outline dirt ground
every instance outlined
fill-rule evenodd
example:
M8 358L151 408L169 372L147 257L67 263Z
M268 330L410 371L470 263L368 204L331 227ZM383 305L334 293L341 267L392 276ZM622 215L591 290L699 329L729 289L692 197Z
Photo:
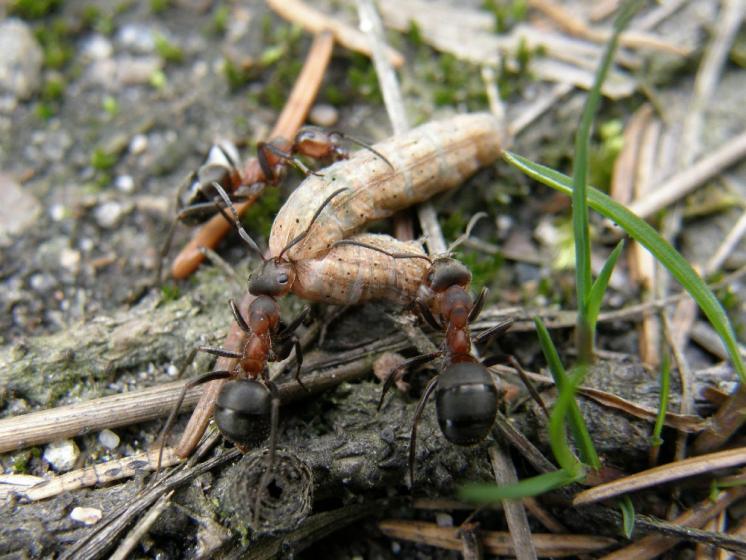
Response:
M220 346L232 321L227 300L242 298L250 272L258 267L236 235L230 235L216 250L235 272L207 263L191 279L152 286L161 246L174 216L177 188L202 162L214 141L232 139L246 159L267 136L293 84L311 42L311 35L279 18L260 1L212 2L206 0L17 2L1 6L0 72L13 60L13 44L25 52L10 74L0 75L0 414L4 418L174 382L180 364L197 345ZM336 310L314 305L308 331L323 323L326 335L306 348L307 363L367 364L359 378L282 408L279 446L313 475L314 496L305 496L293 474L286 489L313 514L299 527L267 527L256 545L226 504L234 502L241 467L221 464L180 484L160 518L139 541L132 558L250 557L405 558L458 557L460 552L386 537L377 523L382 519L435 521L440 526L459 526L472 511L449 501L462 481L495 480L487 451L494 438L466 450L445 442L429 405L418 432L416 507L405 481L411 418L432 369L412 374L409 395L394 391L381 413L376 412L381 384L369 374L371 361L387 349L416 355L404 325L413 315L387 303ZM510 352L531 372L545 367L529 318L555 316L564 326L551 331L566 361L572 362L572 330L560 312L574 310L574 276L565 259L570 249L569 201L498 161L458 189L434 200L446 240L456 239L476 211L489 212L458 255L474 273L473 291L488 287L487 322L510 308L518 328L480 353ZM656 28L655 36L690 47L686 57L633 48L624 51L635 67L624 72L634 91L603 104L597 132L592 143L592 182L606 188L622 130L643 103L650 103L673 138L688 112L702 53L717 28L718 2L700 2L677 11ZM11 495L0 510L0 553L3 558L62 557L97 529L70 516L76 508L92 508L106 517L137 498L148 479L143 474L100 487L84 488L31 504ZM414 25L406 32L390 31L389 40L408 60L400 72L405 105L413 125L462 112L490 110L479 66L434 49ZM311 119L373 143L392 133L373 69L367 57L336 46ZM674 207L659 224L691 263L704 265L742 214L746 197L746 166L731 167ZM19 482L10 475L46 477L129 456L154 446L163 418L70 437L56 466L49 443L0 454L5 484ZM639 365L639 316L600 322L597 346L612 357L585 382L655 409L658 401L657 369ZM574 137L585 92L571 88L515 138L511 150L570 174ZM631 473L647 467L651 423L585 400L581 402L591 433L608 470ZM743 31L702 114L697 160L745 129ZM695 379L695 414L705 418L715 410L702 396L706 387L733 388L737 377L720 352L693 336L684 350ZM512 52L498 82L510 123L556 86L516 64L520 57ZM513 377L497 380L511 424L551 458L545 419ZM593 509L568 509L559 493L545 505L571 532L607 535L623 543L618 526ZM295 170L281 187L268 189L243 222L264 248L275 211L302 177ZM603 309L621 310L643 298L626 262L620 262ZM741 340L746 330L746 286L741 276L717 291ZM594 253L600 263L617 241L600 217L594 215ZM635 500L640 512L664 517L670 493L664 488ZM713 282L746 264L746 246L742 241L709 277ZM483 531L507 530L500 510L485 510L475 518ZM353 3L313 3L344 21L356 22ZM81 555L100 558L118 546L139 516L135 516L98 551ZM708 495L704 482L679 499L683 508ZM169 262L194 231L182 225L176 231ZM519 477L535 474L530 462L514 452ZM200 355L188 375L211 370L211 357ZM282 314L290 317L305 304L285 297ZM663 458L670 459L676 434L664 432ZM229 444L221 444L205 460L227 456ZM590 5L567 2L573 13L589 14ZM680 386L674 374L671 406L678 406ZM484 8L480 2L468 2L462 17ZM173 431L180 435L189 415L184 413ZM391 231L390 223L375 223L375 231ZM669 147L669 167L680 147ZM291 514L278 508L276 519Z

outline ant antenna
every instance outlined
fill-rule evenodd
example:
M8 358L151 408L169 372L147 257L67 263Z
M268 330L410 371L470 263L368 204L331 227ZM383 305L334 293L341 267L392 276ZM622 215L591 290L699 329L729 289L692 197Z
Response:
M277 258L281 258L284 253L304 239L308 234L310 230L324 209L336 196L350 189L345 187L337 190L327 197L315 213L305 230L290 241L280 253Z
M230 199L225 191L216 181L211 184L222 199L226 206L231 211L233 219L230 218L223 207L216 202L216 207L223 217L230 223L234 225L239 235L248 246L254 252L264 261L265 259L262 251L256 243L250 236L243 227L240 222L240 219L236 210Z
M398 259L411 258L417 258L426 260L428 263L432 264L432 260L428 256L411 253L393 253L373 245L358 241L346 239L335 242L332 247L344 245L349 245L358 246L384 254L392 258Z
M448 247L447 252L449 254L453 252L453 250L467 240L471 234L472 229L473 229L477 222L483 218L487 218L488 214L485 212L479 212L473 216L468 223L463 234L462 234Z
M351 136L347 135L340 131L334 130L329 132L330 136L335 135L361 147L368 150L384 161L394 172L396 170L389 160L378 151L370 145L363 141Z

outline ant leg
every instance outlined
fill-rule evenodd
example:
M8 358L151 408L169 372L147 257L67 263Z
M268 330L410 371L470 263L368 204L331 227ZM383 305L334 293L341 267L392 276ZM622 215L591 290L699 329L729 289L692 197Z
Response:
M483 287L473 306L471 311L468 317L468 323L471 323L476 320L482 311L484 306L486 293L488 291L486 287Z
M396 170L388 159L370 145L354 137L335 130L329 133L330 138L334 139L334 137L343 138L350 142L370 151L382 160L393 170ZM339 159L346 159L350 156L336 145L336 141L334 141L334 152L336 156L339 152Z
M216 203L215 205L217 209L228 223L232 224L236 229L239 235L242 239L249 247L253 251L263 260L263 253L256 243L241 225L239 216L232 202L223 188L217 183L213 183L211 184L225 204L224 208ZM231 211L233 219L232 220L225 211L226 208Z
M176 403L169 416L159 436L160 444L155 475L153 480L157 479L162 463L162 458L166 440L171 430L188 391L194 387L207 382L219 379L223 379L231 376L231 372L227 370L216 370L201 375L195 379L185 384L178 398Z
M502 321L493 327L473 338L473 343L480 343L485 342L494 337L503 334L509 330L513 323L513 319L507 319Z
M228 350L223 348L203 346L199 346L199 351L204 352L220 357L228 358L233 359L240 359L243 355L242 353Z
M284 151L270 143L266 143L261 146L261 150L265 150L271 153L283 161L294 167L306 176L309 175L315 175L323 178L323 174L313 171L304 164L296 157L291 153Z
M311 392L302 381L300 378L301 368L303 360L303 352L302 347L298 338L293 336L293 344L295 351L297 364L295 373L294 378L298 383L306 392Z
M414 488L415 479L414 474L414 468L416 456L416 442L417 426L425 406L438 381L438 376L435 376L428 384L416 408L410 437L409 459L410 489Z
M486 367L498 364L508 364L515 369L524 385L528 391L531 397L541 408L548 419L549 411L539 393L529 378L526 372L514 356L500 353L489 356L480 363Z
M417 300L417 306L420 313L422 317L429 326L440 332L444 331L444 326L436 319L430 310L429 307L419 300Z
M431 361L442 354L441 350L431 353L417 356L406 361L392 371L387 378L384 384L378 406L376 411L380 411L386 394L400 375L412 367L418 366Z
M250 334L251 332L250 328L241 314L239 309L234 300L230 298L229 303L235 320L241 330L247 334Z
M270 422L271 426L269 444L269 452L266 469L262 475L256 492L254 512L254 526L258 525L261 505L261 501L262 493L269 483L271 478L275 460L277 441L277 436L279 421L279 412L280 400L279 391L274 383L268 380L265 380L266 385L269 390L272 397Z
M154 287L160 286L163 267L163 263L170 249L177 224L181 219L182 208L175 217L170 226L164 243L159 253L159 258L155 278ZM192 171L179 186L176 196L177 208L181 205L180 202L182 196L187 187L195 181L197 176L196 172Z
M295 331L307 318L310 313L310 307L305 307L299 315L284 328L282 330L278 335L281 338L289 335Z

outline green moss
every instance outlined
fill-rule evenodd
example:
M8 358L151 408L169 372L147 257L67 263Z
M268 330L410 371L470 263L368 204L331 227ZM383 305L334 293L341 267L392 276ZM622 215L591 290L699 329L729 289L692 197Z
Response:
M95 170L104 171L110 169L115 165L118 160L118 155L110 153L101 148L96 148L92 154L90 160L91 165Z
M222 35L225 33L230 15L230 10L227 6L219 5L214 9L211 24L208 30L211 33L217 35Z
M435 64L430 63L425 66L424 78L433 84L433 102L439 106L465 104L470 111L483 108L487 102L484 86L481 80L478 66L460 61L451 54L445 53L435 57ZM432 53L427 57L432 59Z
M165 74L162 70L156 70L150 75L149 82L152 87L157 90L163 90L167 85L167 78Z
M500 61L500 68L498 80L498 86L501 98L507 98L526 87L533 78L530 72L530 64L532 59L536 56L541 55L544 51L543 47L532 50L522 38L519 42L514 59L502 57Z
M453 240L459 237L465 230L468 220L459 210L454 210L441 225L443 234L446 239Z
M368 57L353 52L352 59L352 64L347 73L347 83L352 87L353 93L359 98L372 103L381 103L382 99L377 76L374 66Z
M265 238L269 238L270 230L276 214L282 204L280 189L276 188L266 188L260 198L252 205L242 218L242 222L247 229L252 233L261 235Z
M510 1L504 0L486 0L483 4L483 8L492 13L495 19L495 31L499 33L504 33L508 31L518 23L526 20L528 8L526 0L514 0Z
M164 13L167 9L171 7L171 0L150 0L149 5L151 12L155 14L160 14Z
M154 46L157 53L166 63L178 63L182 62L184 57L182 49L176 44L172 42L163 35L157 34L154 40Z
M165 284L161 286L162 303L166 303L171 302L177 300L180 296L180 290L178 286L174 284Z
M614 164L623 146L623 126L620 120L611 120L601 125L599 129L600 143L591 146L589 157L589 183L607 192L610 185Z
M104 35L108 36L112 34L114 29L114 19L113 15L102 11L98 5L89 5L84 7L81 16L81 22L84 29L92 29Z
M104 110L108 115L113 116L119 113L119 104L116 98L108 95L104 97L102 102L102 106Z
M25 19L40 19L59 9L62 4L61 0L12 0L8 6L8 14Z
M73 53L72 38L72 33L66 21L61 18L57 18L48 25L41 25L34 30L35 36L42 47L45 67L51 69L61 69L71 58Z

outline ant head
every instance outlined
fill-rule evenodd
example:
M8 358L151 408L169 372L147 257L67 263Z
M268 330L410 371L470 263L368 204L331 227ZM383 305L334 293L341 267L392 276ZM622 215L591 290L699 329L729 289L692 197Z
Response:
M451 363L439 377L436 395L436 408L438 421L443 434L449 441L458 445L473 445L483 440L492 428L497 412L497 391L488 370L479 362L463 362Z
M293 264L286 260L277 258L265 261L259 274L251 278L249 288L249 292L254 296L264 295L275 297L282 297L290 292L295 279L295 272Z
M471 273L462 263L454 259L447 257L442 257L433 261L432 265L426 277L425 281L434 292L441 292L452 286L457 285L466 288L471 281Z

